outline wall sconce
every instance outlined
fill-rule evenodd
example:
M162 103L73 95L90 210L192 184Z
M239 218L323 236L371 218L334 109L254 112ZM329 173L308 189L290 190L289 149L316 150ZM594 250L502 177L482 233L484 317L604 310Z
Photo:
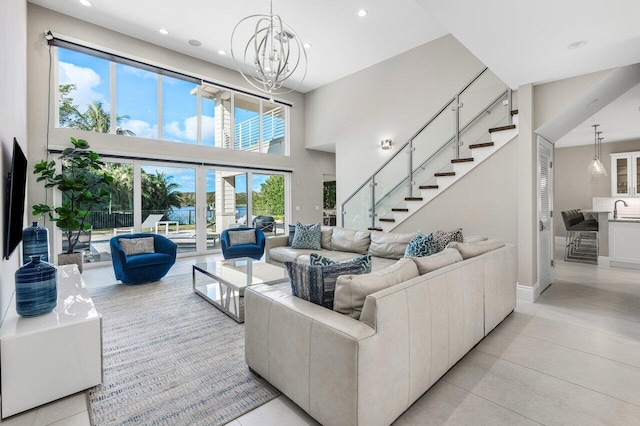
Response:
M386 150L388 150L392 148L392 140L388 139L386 139L381 141L381 149Z

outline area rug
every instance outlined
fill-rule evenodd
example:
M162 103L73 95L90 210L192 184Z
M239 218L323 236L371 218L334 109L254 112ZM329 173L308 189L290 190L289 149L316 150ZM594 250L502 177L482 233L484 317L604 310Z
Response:
M258 376L250 372L244 360L244 327L192 292L191 274L168 277L158 282L132 286L119 284L90 290L92 298L103 319L103 384L89 390L88 395L92 425L222 425L279 396L279 391Z

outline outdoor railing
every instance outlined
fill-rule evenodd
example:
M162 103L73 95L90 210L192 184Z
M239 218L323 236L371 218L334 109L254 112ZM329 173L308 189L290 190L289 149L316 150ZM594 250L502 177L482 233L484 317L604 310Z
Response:
M263 143L267 144L275 140L283 138L285 134L285 129L284 110L281 106L270 111L236 124L235 127L235 141L234 148L237 150L255 150L259 148L260 142L260 120L262 117L262 123Z
M511 123L511 90L486 67L454 96L380 167L341 204L342 226L353 229L366 229L370 227L377 227L378 219L389 215L393 208L406 204L406 198L419 197L421 185L435 184L434 173L452 170L451 159L471 157L470 150L464 148L475 143L487 141L489 137L489 128Z

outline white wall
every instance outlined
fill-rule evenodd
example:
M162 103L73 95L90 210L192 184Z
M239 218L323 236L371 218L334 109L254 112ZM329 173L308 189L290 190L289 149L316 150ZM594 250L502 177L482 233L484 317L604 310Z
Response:
M447 231L462 226L464 236L483 235L513 244L517 243L517 157L518 141L516 138L478 166L415 214L397 227L394 231L407 233L419 230L426 233L441 229Z
M18 140L23 150L27 153L27 90L26 71L27 67L26 48L27 6L26 0L2 0L0 4L0 50L4 58L0 61L0 130L1 157L0 172L2 179L2 185L0 193L0 216L2 217L0 229L0 240L4 245L6 237L4 227L5 219L5 195L7 180L7 175L9 171L14 137ZM20 265L20 245L9 260L0 259L0 322L4 319L12 295L14 291L14 273Z
M270 168L292 168L292 221L319 222L322 216L323 174L335 174L334 155L306 149L304 145L304 120L305 98L300 92L282 96L295 104L291 109L291 157L240 152L229 150L137 138L124 138L111 135L65 129L50 128L50 145L68 145L69 136L82 137L89 141L92 149L102 153L138 155L168 159L177 158L234 165L245 165ZM49 85L47 71L49 64L47 47L42 44L45 29L130 56L205 77L212 80L247 88L246 82L237 72L142 41L29 3L28 10L28 70L29 157L31 164L46 156L47 108L47 92ZM29 206L44 199L44 190L33 178L30 182Z
M338 206L458 91L483 69L484 65L452 36L448 35L305 94L306 112L305 140L307 147L321 147L335 143ZM387 151L380 150L380 141L388 138L394 140L394 149Z

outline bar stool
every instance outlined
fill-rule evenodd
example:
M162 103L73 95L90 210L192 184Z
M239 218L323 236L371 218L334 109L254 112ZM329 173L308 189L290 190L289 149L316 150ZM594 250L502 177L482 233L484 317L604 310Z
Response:
M599 249L599 243L598 224L597 220L585 220L583 213L577 210L562 211L563 222L567 231L564 260L584 263L597 264L597 260Z

